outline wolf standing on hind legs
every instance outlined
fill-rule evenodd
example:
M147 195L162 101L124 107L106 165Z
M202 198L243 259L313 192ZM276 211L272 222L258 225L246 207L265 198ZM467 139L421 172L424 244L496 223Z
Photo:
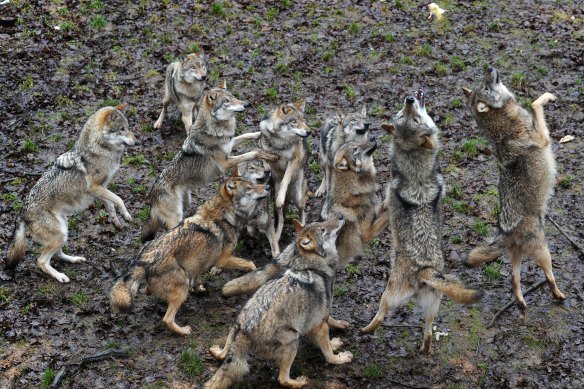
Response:
M61 251L67 240L68 230L67 217L85 209L97 198L103 201L112 223L118 228L122 226L116 214L115 207L119 210L125 220L130 221L131 217L120 197L106 189L120 165L120 161L126 145L131 146L138 142L128 127L128 123L122 112L126 104L115 107L104 107L92 115L85 124L73 149L61 155L50 169L44 173L34 186L27 197L21 219L14 233L13 241L9 246L6 261L6 269L13 270L24 257L27 246L26 233L31 234L32 240L44 247L37 261L41 270L63 283L69 282L69 278L52 267L50 261L54 254L65 261L73 263L87 261L84 257L70 256Z
M417 91L414 96L406 97L404 108L393 117L391 124L382 125L393 137L390 159L392 163L392 178L385 201L389 208L392 237L391 269L386 287L381 299L378 312L368 326L361 330L370 334L382 323L389 310L400 306L413 296L422 307L425 316L424 339L419 353L427 354L431 353L432 334L432 323L439 310L440 303L443 293L458 304L470 304L479 300L482 292L468 288L456 281L446 278L442 273L444 266L442 242L442 217L441 204L444 188L438 160L438 130L430 116L426 113L424 95L422 91Z
M500 205L499 234L490 245L473 249L466 260L467 265L474 267L495 259L506 249L511 257L513 288L515 300L519 308L521 317L525 316L527 308L521 289L520 280L520 267L523 256L531 256L544 272L554 298L560 300L566 299L564 295L558 288L552 270L551 256L545 239L544 220L547 203L553 191L556 170L548 129L544 117L543 106L557 99L552 93L545 93L531 104L531 115L517 102L514 96L501 82L498 71L492 67L487 67L482 84L474 90L462 88L480 130L487 136L494 146L500 172L499 185Z

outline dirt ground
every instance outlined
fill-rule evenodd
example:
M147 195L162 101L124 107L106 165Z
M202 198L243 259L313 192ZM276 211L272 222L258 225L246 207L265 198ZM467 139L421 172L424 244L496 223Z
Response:
M497 66L503 80L525 106L547 90L560 98L545 108L557 162L558 182L548 213L575 240L583 244L582 160L584 105L584 9L579 1L437 1L446 11L443 21L429 21L425 3L411 0L363 1L226 1L222 2L13 0L0 6L0 180L1 184L0 245L5 251L23 200L42 172L74 143L86 119L100 106L129 102L128 120L142 144L126 151L124 162L111 187L125 202L135 221L118 231L105 218L103 206L96 204L70 220L69 251L89 258L85 264L68 264L55 259L53 264L71 278L71 284L60 284L42 273L35 264L39 247L32 247L13 279L0 272L0 388L47 388L56 372L89 356L114 347L128 350L128 356L88 364L62 382L64 388L132 388L199 387L219 365L206 350L212 344L222 343L246 298L221 298L220 287L239 272L206 277L209 295L189 297L176 320L195 329L189 337L172 336L161 321L166 305L149 296L139 296L132 314L112 314L107 295L118 271L124 271L139 248L139 232L147 216L146 195L155 179L181 145L184 135L176 107L171 109L160 132L152 128L161 107L164 71L168 62L190 51L203 49L209 57L209 84L226 77L229 88L252 106L238 118L240 132L256 130L261 116L280 102L306 97L308 123L313 128L309 188L315 192L321 175L317 165L319 128L327 117L339 111L359 110L366 103L374 129L394 114L410 92L420 87L426 91L429 113L442 131L441 164L449 190L444 202L444 243L447 268L467 283L486 290L484 301L473 307L460 307L444 299L435 328L447 334L434 343L434 354L426 358L416 353L421 341L421 311L412 303L390 314L375 335L363 335L357 330L374 316L387 278L390 237L386 232L371 244L364 258L339 271L334 290L333 314L352 323L349 330L333 332L355 356L352 364L329 366L316 348L304 343L293 366L293 375L308 375L312 388L369 388L584 387L584 257L548 222L546 229L559 287L568 297L562 304L554 303L546 286L526 296L530 315L522 322L514 306L491 328L485 328L494 314L512 297L510 264L507 258L480 269L467 269L461 264L467 252L492 232L496 224L497 170L490 147L478 132L459 87L476 85L486 64ZM251 372L238 388L276 388L277 369L274 363L252 359ZM261 265L268 261L266 240L242 238L238 253ZM372 131L382 144L375 156L381 186L389 180L388 139L380 129ZM524 290L544 277L531 261L524 261L522 276ZM213 184L195 194L192 210L215 192ZM309 220L316 220L321 199L309 200ZM287 223L282 245L293 239L292 227ZM559 144L563 136L574 135L575 141Z

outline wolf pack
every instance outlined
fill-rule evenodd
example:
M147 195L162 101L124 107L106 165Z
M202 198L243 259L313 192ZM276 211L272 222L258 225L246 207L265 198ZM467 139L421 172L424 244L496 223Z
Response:
M331 313L335 275L351 261L358 261L368 244L389 227L391 234L390 269L376 316L361 331L369 334L382 324L387 313L413 298L422 308L425 322L420 353L429 354L432 349L432 324L444 295L459 305L478 303L483 291L463 284L444 267L442 200L446 189L439 162L439 130L427 112L424 92L419 90L404 99L403 108L381 127L391 136L389 155L391 178L382 197L373 156L379 142L370 133L366 106L351 113L337 113L326 120L320 131L319 151L322 182L313 195L325 198L316 221L307 221L306 205L312 195L307 188L306 166L310 152L306 142L310 131L305 118L305 99L278 104L261 120L258 131L236 135L236 115L249 105L229 92L224 81L206 90L207 63L204 54L190 54L167 67L162 111L153 127L161 128L169 103L177 104L187 134L181 148L154 183L149 194L150 215L141 232L142 245L126 275L116 281L109 294L113 312L128 312L139 289L168 303L163 322L172 333L189 336L192 327L178 324L175 316L191 292L206 291L201 276L208 271L216 273L226 268L249 271L223 285L223 296L251 295L231 327L224 346L212 346L209 352L222 363L204 388L226 388L242 379L249 370L247 361L251 355L276 361L279 366L278 383L295 388L308 384L308 377L290 378L290 370L303 336L320 348L328 364L351 363L353 356L349 351L337 352L344 342L329 336L329 329L347 329L350 324ZM528 312L520 285L520 267L523 257L531 257L544 272L554 298L562 301L565 297L556 284L544 231L544 218L555 180L555 162L542 107L557 98L546 92L531 104L531 113L524 109L502 82L498 70L488 67L475 89L461 88L479 128L492 144L499 169L500 214L496 236L467 255L466 264L474 268L497 258L506 251L511 260L514 298L522 317ZM88 207L96 198L102 201L112 223L117 227L132 219L121 198L107 188L120 166L123 151L139 142L129 128L123 105L101 108L88 118L73 148L57 158L29 192L7 252L5 268L12 272L25 256L29 237L43 248L37 262L41 270L64 284L70 279L50 265L53 256L74 264L87 258L64 253L68 232L68 217ZM253 261L233 255L241 232L266 237L273 259L259 270ZM188 216L192 193L224 175L216 194ZM292 221L296 236L285 248L279 246L289 206L298 208L298 220ZM233 156L232 149L243 142L257 145L252 151Z

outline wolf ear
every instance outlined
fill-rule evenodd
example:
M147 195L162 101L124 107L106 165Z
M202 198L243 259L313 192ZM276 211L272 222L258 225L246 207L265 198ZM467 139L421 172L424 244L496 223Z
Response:
M426 149L431 150L434 148L434 145L430 137L430 135L426 134L425 134L420 137L421 139L421 141L420 146Z
M287 105L286 103L282 103L279 107L280 111L285 115L289 113L290 109Z
M468 100L472 94L473 91L470 89L463 87L461 87L461 89L464 93L467 98Z
M237 164L234 169L231 175L231 177L241 177L240 168L239 164Z
M344 156L340 161L335 164L335 168L339 170L348 170L348 162L346 158Z
M361 113L365 118L367 115L367 107L368 106L364 105L361 111Z
M303 112L304 112L305 108L305 104L306 100L307 99L303 98L293 103L295 107Z
M217 88L226 89L227 89L226 79L222 79L217 86Z
M381 124L381 126L386 132L390 134L394 134L396 130L396 128L394 124L388 123L385 123Z
M305 227L296 219L293 220L293 224L296 233L298 233Z
M211 104L215 101L217 96L213 93L212 94L211 92L206 94L206 99L207 99L209 104Z
M126 108L128 105L127 103L123 103L116 106L116 109L123 112Z
M229 195L233 195L233 192L237 189L237 185L235 181L230 179L228 179L225 184L225 186L226 190Z
M485 103L481 102L479 102L476 106L478 112L485 113L483 112L488 112L490 109Z

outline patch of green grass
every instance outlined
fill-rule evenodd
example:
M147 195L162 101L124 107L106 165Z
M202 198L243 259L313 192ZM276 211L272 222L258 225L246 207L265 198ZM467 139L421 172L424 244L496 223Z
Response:
M109 341L104 345L104 349L108 350L109 349L117 349L121 348L121 344L119 342L115 341Z
M480 340L478 332L485 327L482 323L480 316L480 310L477 308L470 308L469 311L471 317L471 321L469 327L469 339L471 343L472 343L474 347L478 347Z
M141 124L141 131L145 133L149 133L153 132L154 128L152 124L150 122L146 122Z
M278 92L276 88L275 87L271 87L267 89L266 93L266 97L269 101L274 102L277 100L278 96Z
M462 236L458 235L455 235L451 237L451 242L455 244L459 244L463 242L464 240Z
M450 64L451 68L455 71L462 71L466 70L466 64L460 57L454 56L450 59Z
M428 44L423 44L415 49L415 53L419 56L426 57L430 57L432 54L432 47Z
M281 0L281 4L285 7L287 8L291 7L292 1L290 0Z
M60 29L65 32L70 32L74 30L75 29L75 25L72 21L66 20L59 24Z
M270 22L274 21L278 15L279 12L277 8L275 7L269 7L266 12L264 16L267 21Z
M360 274L361 271L358 265L356 264L350 263L345 266L345 271L349 274Z
M390 43L394 42L396 38L395 37L392 33L386 33L384 36L384 40L389 43Z
M484 274L488 280L498 280L502 277L501 276L500 270L502 265L501 262L497 261L498 262L493 262L485 266L484 270Z
M405 55L402 55L400 58L400 62L403 64L408 65L412 65L414 64L414 60L410 57Z
M548 71L546 67L542 66L537 66L536 69L537 72L542 75L547 75L548 73Z
M317 161L311 161L309 165L309 171L316 176L317 174L318 176L321 172L321 170L320 163Z
M522 338L523 342L529 347L533 349L543 349L545 345L545 341L543 339L539 339L531 335L527 335L523 337Z
M380 378L384 376L384 373L381 367L374 363L368 363L363 369L363 376L370 379L375 379Z
M291 220L290 221L295 219L297 220L299 219L299 215L297 211L291 208L288 208L288 209L285 216L287 220Z
M31 76L28 76L24 78L19 85L19 88L23 90L29 90L33 88L35 83L34 80L35 79Z
M498 216L500 213L500 204L498 201L494 206L490 213L494 216Z
M453 112L447 112L444 119L443 124L444 122L444 126L448 127L452 125L454 121L455 118Z
M141 184L136 184L132 186L132 192L135 193L143 193L147 190L146 189L145 185Z
M462 187L458 184L453 184L453 185L450 191L448 192L449 196L450 196L456 199L460 199L463 197L464 193L464 191Z
M144 223L149 219L150 215L150 208L149 206L145 206L145 207L141 209L136 213L136 217L141 221Z
M26 138L21 148L21 150L25 152L26 153L35 153L37 152L39 148L37 144L32 139L28 138Z
M457 212L465 214L469 214L470 212L470 206L467 202L463 201L455 201L452 205L453 209Z
M179 370L187 377L191 379L197 376L200 376L204 371L204 366L202 361L200 357L197 352L191 349L182 352L179 357L178 364Z
M20 311L23 315L27 315L32 307L33 306L29 303L26 303L20 310Z
M412 300L408 301L405 305L405 308L410 311L413 311L415 307L415 305L414 301L410 301Z
M479 153L479 146L484 146L488 143L483 138L477 137L473 137L475 138L470 138L465 140L462 145L461 148L464 153L469 157L473 158L477 156Z
M114 107L120 104L120 100L118 99L105 99L98 104L98 108L108 107L112 106Z
M48 298L57 294L58 286L54 282L50 281L44 284L43 284L36 288L36 292L35 293L42 296L46 298Z
M163 57L164 58L166 62L170 63L177 62L178 60L178 58L172 53L167 52L167 53L164 54Z
M336 297L341 297L346 295L348 291L347 287L344 285L337 285L334 290L334 293Z
M21 210L22 209L24 204L22 200L19 199L16 193L3 193L1 197L6 204L11 204L12 210L17 211Z
M439 61L434 64L434 69L435 73L439 76L444 76L448 74L448 66L445 64Z
M49 367L45 369L41 377L41 383L40 381L41 388L49 388L54 379L56 374L55 370Z
M108 22L108 20L102 15L97 14L92 17L90 23L91 28L95 30L99 30L102 29L107 26Z
M142 154L137 154L139 155L123 157L125 158L122 159L122 164L125 166L131 165L146 164L146 160L144 155Z
M189 44L188 49L187 48L188 53L198 53L202 50L201 49L198 43L194 42L193 42Z
M353 21L349 23L348 28L349 33L353 34L357 34L361 32L363 30L363 26L360 23Z
M22 177L18 177L11 180L8 185L11 186L19 186L23 185L26 181L26 179Z
M344 88L345 95L350 99L354 99L357 95L357 93L355 89L347 85L345 85Z
M8 303L12 295L12 291L10 288L4 287L0 287L0 303Z
M89 296L86 294L82 292L79 292L72 294L69 299L70 303L78 307L80 307L86 305L89 301Z
M558 186L562 188L563 189L570 189L574 184L575 176L569 174L562 176L558 181Z
M483 222L475 222L472 226L472 230L478 235L482 237L487 237L489 234L490 230L490 226L487 224Z
M73 231L74 231L77 229L78 225L78 219L74 216L73 216L69 218L67 222L68 224L68 230Z
M515 72L514 74L513 72L511 79L511 83L512 87L517 89L521 88L525 85L527 80L527 76L525 73L521 72Z
M488 363L486 362L480 362L476 364L476 365L479 370L486 371L488 368Z
M225 17L226 15L225 6L223 2L221 1L217 2L214 2L212 5L211 10L212 14L218 17Z

